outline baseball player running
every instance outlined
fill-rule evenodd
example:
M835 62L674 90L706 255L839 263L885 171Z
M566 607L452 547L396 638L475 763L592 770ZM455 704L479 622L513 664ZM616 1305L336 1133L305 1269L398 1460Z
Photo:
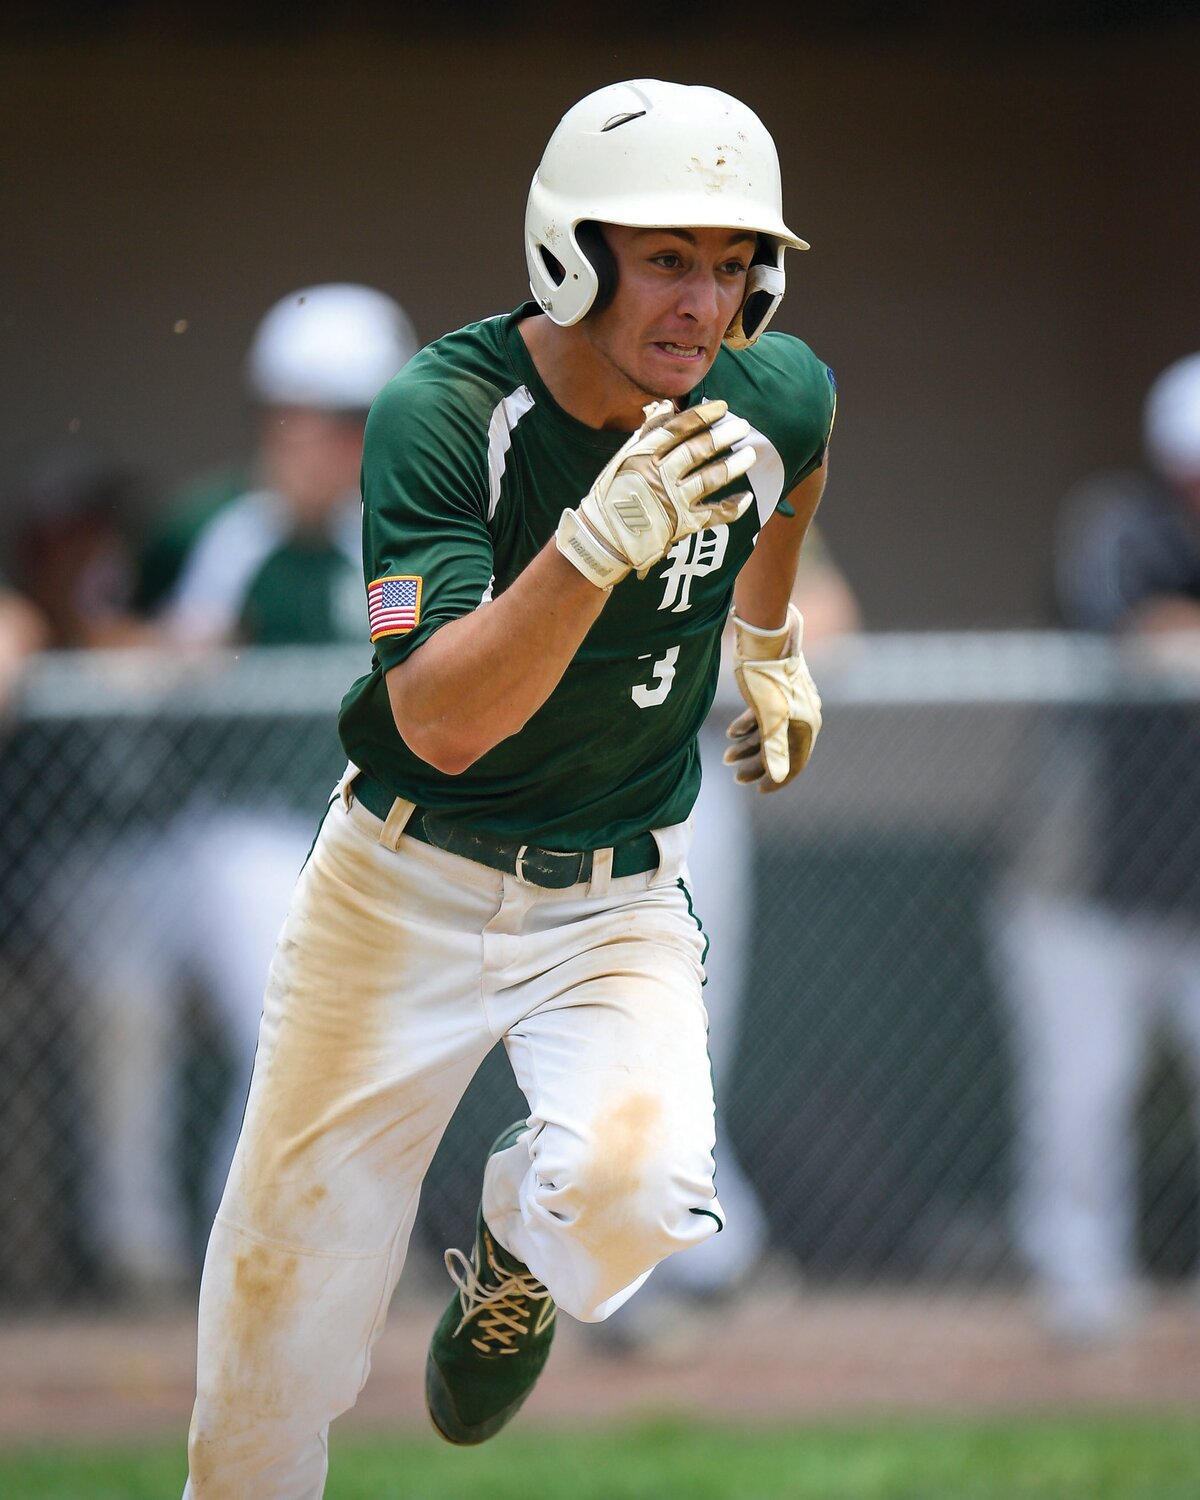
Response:
M801 655L801 618L788 603L802 541L821 494L835 401L831 373L800 341L764 331L784 291L784 250L807 246L783 221L775 143L751 109L717 90L643 80L599 89L569 110L553 134L529 192L525 241L534 302L438 339L384 388L369 417L364 452L364 559L375 666L345 695L339 725L349 761L299 880L268 976L259 1046L241 1138L211 1236L200 1295L198 1377L186 1496L316 1500L326 1483L328 1423L356 1401L400 1271L422 1181L450 1116L482 1058L502 1038L529 1111L497 1139L485 1167L474 1247L446 1255L455 1291L430 1345L425 1389L432 1422L452 1444L480 1443L504 1427L532 1389L549 1353L558 1308L583 1321L602 1320L632 1296L658 1262L721 1231L725 1217L714 1187L714 1110L702 998L704 937L690 899L685 860L700 771L696 736L713 699L722 626L732 606L744 712L729 731L736 776L774 790L803 769L820 726L820 702Z

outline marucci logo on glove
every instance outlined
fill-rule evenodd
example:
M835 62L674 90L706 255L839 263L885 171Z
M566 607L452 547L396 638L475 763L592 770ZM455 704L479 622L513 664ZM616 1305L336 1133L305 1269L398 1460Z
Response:
M406 575L385 577L372 582L367 586L370 635L371 642L386 636L406 633L415 628L419 618L422 577Z

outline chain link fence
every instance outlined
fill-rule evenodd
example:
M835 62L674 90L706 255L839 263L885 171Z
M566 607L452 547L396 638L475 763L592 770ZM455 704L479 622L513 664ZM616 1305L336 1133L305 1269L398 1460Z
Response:
M749 952L728 1060L717 1070L726 1130L766 1212L772 1246L824 1284L998 1284L1033 1271L1062 1301L1118 1293L1135 1272L1173 1281L1196 1273L1200 1235L1193 1112L1200 1079L1200 642L1165 661L1083 637L1011 635L867 636L829 648L816 661L827 724L810 770L780 797L747 796ZM0 1307L137 1295L192 1297L215 1195L237 1131L267 960L290 887L342 765L334 724L340 695L365 665L360 651L291 649L169 660L134 653L45 656L33 662L5 719L0 762L8 814L0 834ZM437 1246L462 1240L475 1211L481 1159L496 1128L524 1111L500 1053L477 1076L442 1145L423 1198L417 1241ZM714 717L724 723L733 705L724 686Z

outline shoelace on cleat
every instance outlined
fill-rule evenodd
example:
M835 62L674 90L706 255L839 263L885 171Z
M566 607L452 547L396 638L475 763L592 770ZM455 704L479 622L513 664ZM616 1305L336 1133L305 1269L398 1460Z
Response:
M528 1334L534 1304L541 1303L533 1333L542 1334L553 1320L556 1309L548 1291L531 1273L507 1272L497 1265L491 1268L500 1279L491 1286L483 1280L472 1261L460 1250L452 1248L444 1252L447 1272L458 1288L462 1316L455 1330L455 1338L470 1321L475 1321L479 1334L471 1338L472 1345L482 1353L492 1355L521 1353L519 1341Z

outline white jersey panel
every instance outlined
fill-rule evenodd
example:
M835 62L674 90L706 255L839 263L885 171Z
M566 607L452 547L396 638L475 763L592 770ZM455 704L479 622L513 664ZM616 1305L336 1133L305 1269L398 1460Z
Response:
M199 539L165 607L165 621L172 636L183 643L208 644L222 640L235 628L248 586L265 559L280 545L287 533L287 513L284 501L274 492L264 490L250 492L224 509L210 524Z
M752 445L758 454L756 460L746 476L753 490L760 527L770 518L782 497L786 471L782 457L777 449L766 436L752 425L749 433L744 441Z
M488 428L489 522L493 519L500 499L503 478L514 431L521 419L534 405L534 399L526 386L520 386L501 401L492 413Z

